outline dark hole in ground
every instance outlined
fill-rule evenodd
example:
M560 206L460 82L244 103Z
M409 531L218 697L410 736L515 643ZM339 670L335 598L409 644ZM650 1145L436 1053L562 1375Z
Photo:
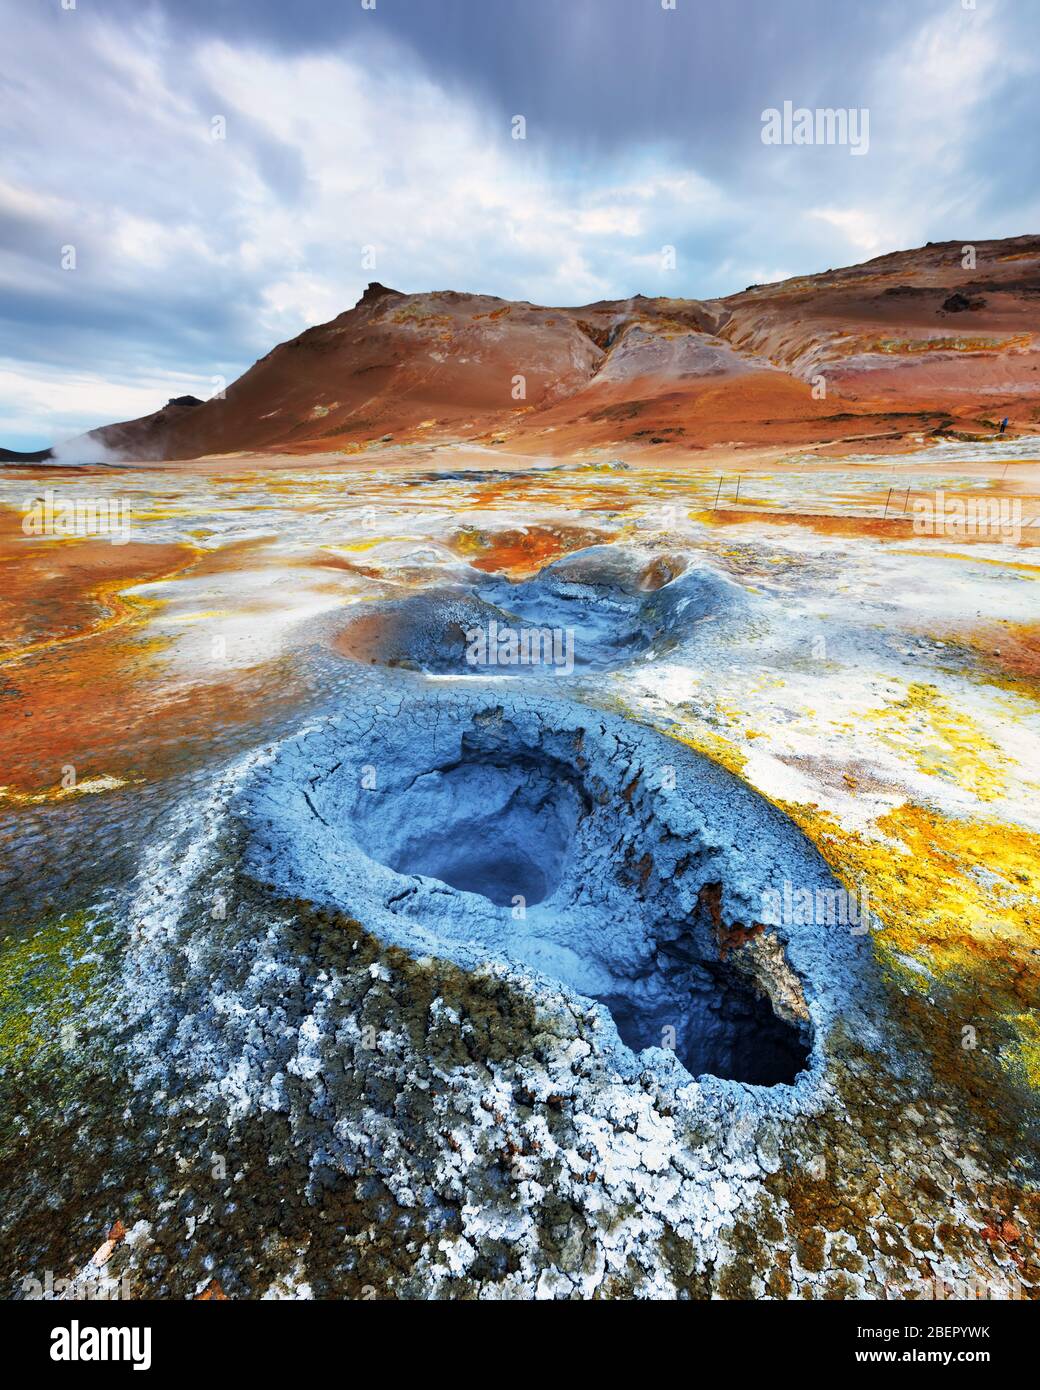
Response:
M769 1001L722 969L704 970L704 984L648 1006L628 995L600 995L600 1000L610 1011L623 1042L635 1052L654 1045L672 1050L693 1077L709 1074L743 1083L761 1085L792 1084L807 1066L811 1048L808 1031L777 1017ZM675 1030L673 1044L668 1029Z
M420 876L485 901L459 896L454 907L441 891L430 909L449 916L453 931L474 942L489 934L496 944L589 997L588 970L610 983L593 994L612 1014L622 1041L635 1052L657 1046L673 1052L693 1076L708 1074L756 1085L792 1083L809 1062L811 1030L777 1016L770 1002L740 971L714 954L713 939L690 920L675 928L670 901L610 897L610 867L620 853L618 805L593 801L573 768L538 749L512 755L508 747L487 748L463 739L459 760L424 772L368 801L352 828L367 855L406 877ZM650 820L639 843L642 854L651 853L657 823ZM421 899L400 894L405 911L422 914ZM632 934L644 943L632 954ZM489 920L487 902L500 911ZM522 898L524 912L511 911Z

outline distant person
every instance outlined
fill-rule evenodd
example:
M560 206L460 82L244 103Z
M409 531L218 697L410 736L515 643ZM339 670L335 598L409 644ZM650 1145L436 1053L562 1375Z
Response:
M1004 417L1000 424L1000 428L999 433L1003 435L1009 422L1009 417Z

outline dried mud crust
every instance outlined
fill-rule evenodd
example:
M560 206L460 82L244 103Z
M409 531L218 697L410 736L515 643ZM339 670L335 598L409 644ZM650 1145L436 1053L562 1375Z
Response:
M1035 1278L1035 1202L1008 1184L980 1191L982 1153L944 1108L909 1124L915 1085L857 1047L836 1046L830 1063L838 1086L812 1107L765 1114L738 1092L721 1111L670 1091L648 1070L624 1079L597 1059L598 1027L567 998L545 991L536 1003L523 982L497 970L470 971L381 946L348 919L299 904L274 906L257 898L246 910L300 965L295 977L279 977L279 1001L289 1017L319 1017L322 1043L300 1041L287 1062L280 1101L232 1119L219 1096L205 1102L194 1085L167 1101L147 1137L171 1148L181 1166L162 1190L170 1210L136 1206L135 1240L112 1257L111 1277L125 1273L133 1290L192 1297L216 1282L229 1297L274 1294L352 1297L874 1297L926 1293L935 1270L953 1286L976 1272L990 1282ZM283 1025L250 1002L248 988L241 994L257 1041ZM333 1117L346 1142L333 1157L327 1143ZM215 1157L223 1157L227 1179L211 1177Z
M224 958L222 984L236 993L242 1083L264 1055L281 1049L282 1085L279 1098L237 1108L211 1057L154 1060L167 1090L135 1089L127 1076L80 1100L61 1163L32 1165L12 1187L22 1237L37 1236L49 1268L79 1275L82 1287L116 1284L132 1297L534 1298L837 1297L931 1296L936 1274L955 1288L971 1277L1035 1296L1037 1198L992 1174L992 1149L964 1130L948 1097L835 1031L829 1057L830 1078L814 1104L765 1113L742 1087L720 1108L672 1090L648 1069L623 1078L599 1058L601 1021L558 990L533 995L525 980L501 968L470 970L383 946L346 916L274 898L242 881L242 895L187 976ZM125 1232L99 1266L89 1258L118 1222ZM214 865L237 856L233 838L215 851ZM25 1258L8 1275L42 1268ZM151 1037L173 1027L174 1009ZM184 1009L175 1030L188 1042Z
M705 622L713 633L719 621L739 622L749 607L745 591L721 572L684 554L659 554L619 544L589 546L551 562L532 577L518 580L471 571L453 586L368 604L332 639L335 650L362 663L482 677L488 675L486 646L476 665L469 660L470 633L513 630L550 634L544 651L553 652L552 634L559 634L555 661L561 661L559 645L567 633L574 666L580 673L613 670L697 639ZM545 656L536 664L500 664L494 674L512 677L558 677Z

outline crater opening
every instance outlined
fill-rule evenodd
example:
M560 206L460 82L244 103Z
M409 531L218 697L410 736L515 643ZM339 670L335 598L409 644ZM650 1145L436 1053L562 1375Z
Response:
M460 760L422 773L371 802L357 824L358 839L369 856L405 877L421 876L465 894L475 894L499 910L507 947L534 966L600 1001L611 1013L622 1041L636 1053L653 1046L672 1050L693 1076L708 1074L757 1085L792 1083L807 1064L810 1048L809 1029L777 1015L768 996L718 953L712 915L702 894L690 922L679 926L667 918L668 902L629 903L633 922L658 920L661 932L649 968L632 968L626 959L627 922L610 920L617 907L609 895L599 906L581 883L589 861L611 835L612 810L594 806L570 767L541 751L491 751L464 736ZM459 902L453 917L464 929L469 910ZM645 844L651 845L656 827L651 826Z
M693 1077L708 1074L753 1085L792 1084L807 1067L812 1046L808 1028L778 1017L768 999L722 969L701 968L702 980L688 980L689 989L670 993L670 997L647 1003L634 995L612 994L598 997L610 1012L623 1042L635 1052L654 1046L671 1049Z
M814 1040L810 1001L788 955L794 943L790 927L761 909L781 867L794 883L834 884L817 852L781 813L726 771L625 720L536 693L504 697L458 687L444 700L415 697L359 734L312 755L307 768L331 768L308 778L299 820L293 822L292 857L301 867L301 891L342 903L369 927L425 954L435 949L471 969L480 958L506 960L559 983L608 1009L622 1043L637 1054L651 1048L672 1052L689 1073L763 1086L793 1083L809 1064ZM681 792L662 792L654 772L665 763L674 767ZM372 762L381 768L379 785L365 790L357 769Z
M566 855L584 806L582 796L567 770L552 760L519 758L467 760L417 776L409 785L377 802L378 814L367 819L359 838L368 855L403 875L430 877L462 892L477 894L497 906L513 907L519 897L527 907L539 904L552 894L559 882Z

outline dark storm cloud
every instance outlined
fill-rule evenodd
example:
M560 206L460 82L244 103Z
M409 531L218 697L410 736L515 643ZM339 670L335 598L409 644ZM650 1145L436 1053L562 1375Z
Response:
M867 99L875 58L898 50L930 18L959 9L959 0L716 0L676 0L676 10L664 10L659 0L377 0L375 10L363 10L359 0L296 0L291 6L278 0L179 0L165 11L185 36L218 36L237 43L262 44L283 53L322 52L343 42L380 45L389 40L402 46L443 83L477 94L504 114L524 113L538 134L599 153L637 142L673 141L705 172L727 167L735 152L755 146L760 109L789 99L808 105L860 106ZM137 0L118 0L131 10Z

